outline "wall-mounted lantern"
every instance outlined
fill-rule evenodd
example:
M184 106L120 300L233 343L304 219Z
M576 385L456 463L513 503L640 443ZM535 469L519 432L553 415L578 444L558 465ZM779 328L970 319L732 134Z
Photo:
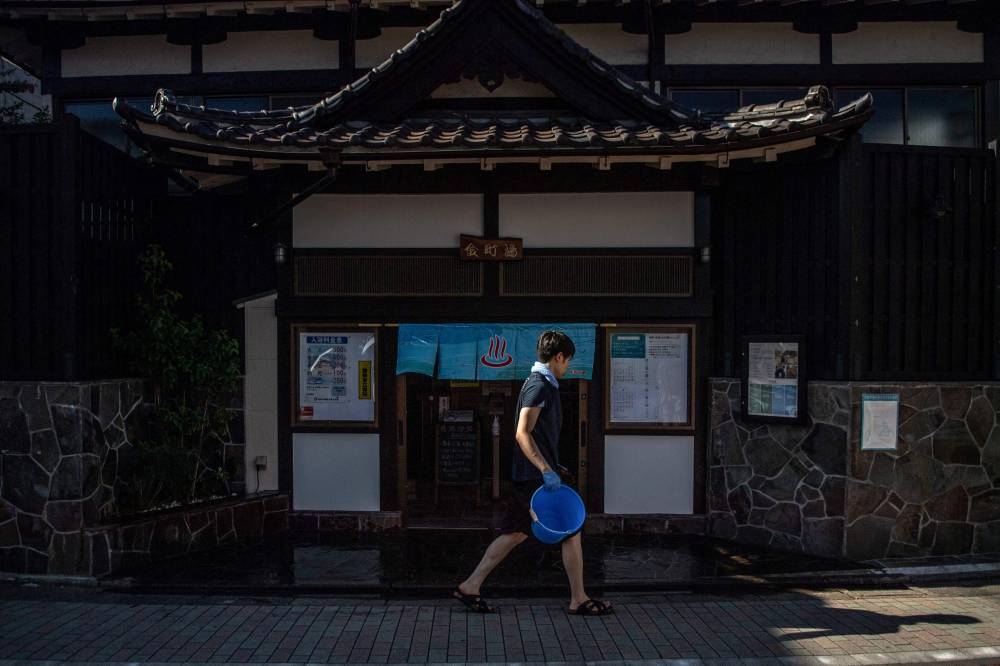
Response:
M280 242L275 244L273 249L274 253L274 264L279 267L286 265L288 254L287 246L283 243Z

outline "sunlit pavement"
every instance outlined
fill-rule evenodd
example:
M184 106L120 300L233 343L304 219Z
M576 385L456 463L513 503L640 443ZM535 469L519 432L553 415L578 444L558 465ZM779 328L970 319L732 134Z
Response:
M657 662L696 664L765 664L1000 663L1000 587L971 583L964 587L771 592L767 593L619 593L605 596L617 605L614 616L584 618L567 615L564 598L497 598L497 615L473 615L449 599L382 599L375 597L282 597L181 596L126 594L94 588L56 588L10 584L0 587L0 663L346 663Z

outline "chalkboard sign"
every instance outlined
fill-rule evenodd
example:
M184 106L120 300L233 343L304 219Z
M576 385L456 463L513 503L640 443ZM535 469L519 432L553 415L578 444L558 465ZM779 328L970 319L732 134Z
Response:
M436 465L436 477L438 485L471 485L479 483L479 424L475 422L440 423L438 430Z

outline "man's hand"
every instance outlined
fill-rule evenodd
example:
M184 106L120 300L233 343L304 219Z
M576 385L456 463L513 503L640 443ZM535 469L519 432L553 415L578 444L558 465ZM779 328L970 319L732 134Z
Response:
M543 473L544 489L549 492L554 491L561 487L561 481L559 475L554 471L550 470Z

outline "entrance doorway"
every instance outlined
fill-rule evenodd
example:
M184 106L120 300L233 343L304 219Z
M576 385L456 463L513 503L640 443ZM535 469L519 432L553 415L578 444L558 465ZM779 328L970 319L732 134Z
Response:
M407 374L399 384L400 400L406 406L402 426L405 442L405 456L400 456L400 480L405 479L403 513L405 526L412 529L490 529L493 524L493 513L499 504L495 496L504 496L508 490L516 424L515 408L522 381L453 381L437 379L418 374ZM575 477L577 489L584 490L586 461L581 455L581 423L586 417L587 381L565 379L560 382L563 418L559 448L559 462ZM499 429L498 446L494 446L494 422Z

